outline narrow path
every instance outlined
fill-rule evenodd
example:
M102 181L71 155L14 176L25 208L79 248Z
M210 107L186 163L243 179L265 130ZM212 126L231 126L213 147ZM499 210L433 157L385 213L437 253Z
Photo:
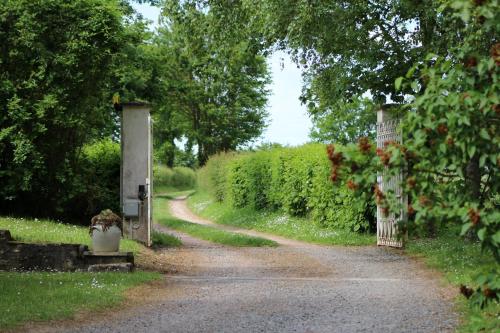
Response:
M217 224L209 220L199 216L192 212L187 205L187 197L183 196L169 201L169 208L173 216L174 216L180 219L194 223L215 227L222 230L239 233L247 235L266 238L277 242L278 244L299 247L310 247L315 245L278 236L253 230L244 229L226 225Z
M305 332L452 332L457 323L457 315L453 313L451 299L455 293L441 286L438 276L421 267L418 263L394 251L375 247L328 247L287 240L275 236L216 225L222 229L267 237L284 245L274 248L238 248L215 245L183 235L186 246L176 249L166 250L165 257L175 268L175 273L167 274L163 285L158 287L157 294L149 305L134 308L120 312L106 320L79 327L65 328L58 331L65 332ZM170 207L174 216L196 223L213 224L195 215L188 209L184 199L171 201ZM161 227L157 227L159 231L166 231Z

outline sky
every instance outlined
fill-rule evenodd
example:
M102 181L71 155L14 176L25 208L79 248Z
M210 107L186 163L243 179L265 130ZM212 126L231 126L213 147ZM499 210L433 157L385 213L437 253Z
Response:
M285 145L289 145L293 146L302 144L309 141L309 133L312 126L311 122L306 112L306 107L300 103L299 98L302 86L301 72L291 60L286 53L279 52L275 52L268 60L269 67L272 74L272 84L269 86L270 94L267 108L269 113L268 126L265 130L261 138L257 139L257 143L266 142L279 143ZM160 13L160 9L146 4L139 4L135 3L133 7L146 18L154 22L153 25L157 24Z

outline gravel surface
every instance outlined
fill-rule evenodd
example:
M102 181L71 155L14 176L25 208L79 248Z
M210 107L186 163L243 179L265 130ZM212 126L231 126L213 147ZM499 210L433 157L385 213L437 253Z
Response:
M162 250L162 257L172 273L166 274L165 280L158 288L150 304L129 308L104 320L99 318L95 323L83 322L80 326L50 327L51 332L296 332L451 332L457 324L457 316L452 309L453 292L441 285L439 276L425 269L417 262L399 254L396 250L374 247L333 247L313 245L269 235L232 228L220 227L224 229L271 238L279 242L280 246L276 248L237 248L216 245L168 230L182 237L185 246L178 249ZM170 203L173 214L182 219L205 224L211 223L194 215L187 209L185 200L175 200ZM166 231L164 227L156 226L161 231Z

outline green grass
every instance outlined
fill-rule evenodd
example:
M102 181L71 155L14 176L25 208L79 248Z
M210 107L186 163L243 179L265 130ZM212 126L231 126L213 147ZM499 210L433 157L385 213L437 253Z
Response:
M406 250L410 255L416 256L422 258L427 265L436 269L444 273L445 279L450 283L458 288L460 284L470 286L474 286L474 277L481 272L490 270L497 265L492 255L486 252L482 252L479 243L467 241L458 236L459 230L450 229L443 232L437 237L433 239L411 239L408 243ZM499 303L493 304L482 310L471 307L464 297L460 295L457 299L457 308L462 314L463 322L459 330L461 332L500 332L500 307Z
M171 199L178 197L187 196L189 196L195 192L192 188L180 188L168 186L160 185L156 186L155 184L154 191L155 195L167 196Z
M160 274L147 272L123 273L48 273L40 272L20 273L0 272L0 329L13 328L27 321L44 321L58 319L70 318L79 310L87 310L108 311L108 307L117 306L123 299L123 293L127 289L140 284L160 278ZM118 307L113 311L119 311Z
M152 242L154 246L169 247L178 247L182 245L182 243L180 239L172 235L153 231L152 236Z
M184 221L171 216L168 209L168 200L169 196L156 196L154 204L155 221L168 227L188 234L194 237L216 243L233 246L244 247L277 246L277 243L271 240L258 237L254 237L241 234L224 231L213 227L201 225Z
M29 272L25 273L13 272L0 272L0 329L12 328L27 321L45 321L55 319L71 318L79 310L89 310L102 309L119 304L123 299L123 292L127 289L145 282L160 278L160 274L137 271L131 274L123 273L67 273ZM28 219L18 219L7 217L0 217L0 229L8 229L16 240L39 243L78 243L90 245L91 241L86 228L48 220ZM121 251L138 251L142 245L130 240L121 240Z
M321 227L306 218L291 217L282 212L261 211L257 211L251 208L235 209L226 204L222 203L214 202L210 195L203 191L199 191L188 198L188 205L196 213L217 223L266 232L297 240L326 245L371 245L376 244L376 240L375 235L350 232L345 230L334 230Z
M16 240L27 242L40 243L72 243L83 244L91 246L91 239L88 232L88 228L81 226L71 225L49 220L27 219L22 218L0 217L0 229L5 229L10 230L12 237ZM139 252L141 245L134 241L126 239L122 239L120 243L120 251L126 251Z

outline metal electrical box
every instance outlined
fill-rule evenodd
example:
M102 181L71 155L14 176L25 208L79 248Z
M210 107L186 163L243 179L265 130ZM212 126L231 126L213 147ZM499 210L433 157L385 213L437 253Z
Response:
M123 229L125 237L140 241L149 247L151 244L152 216L152 188L150 179L152 179L152 120L150 114L150 104L139 102L124 103L121 118L121 191L120 195L123 219Z
M123 205L123 216L126 218L139 217L139 213L140 201L138 200L126 199L128 200L124 200Z

